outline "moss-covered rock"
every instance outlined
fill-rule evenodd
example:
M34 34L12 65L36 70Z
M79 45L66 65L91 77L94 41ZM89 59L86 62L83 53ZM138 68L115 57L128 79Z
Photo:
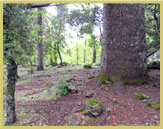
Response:
M134 93L135 96L139 99L149 99L149 96L148 96L141 92L137 92L139 93Z
M92 68L91 64L87 64L82 67L86 69L91 69Z
M90 117L95 117L100 116L103 111L103 109L102 102L98 100L94 100L90 99L92 100L87 100L86 103L86 107L84 111L84 115L86 115Z
M144 104L145 103L151 107L156 109L160 109L160 105L159 105L158 101L151 99L146 99L148 100L144 100Z
M94 78L94 76L93 75L89 75L88 78L89 79Z

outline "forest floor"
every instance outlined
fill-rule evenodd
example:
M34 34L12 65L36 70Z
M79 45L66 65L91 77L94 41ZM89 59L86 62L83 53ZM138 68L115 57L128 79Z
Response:
M60 68L54 67L45 67L45 71L36 71L32 74L28 74L29 67L22 67L22 66L18 68L19 77L16 87L16 92L15 96L16 102L16 113L18 120L14 126L71 126L69 125L76 126L80 125L83 126L141 126L160 126L160 109L156 110L156 109L149 106L135 96L134 93L138 92L142 92L147 95L152 99L160 101L160 70L150 70L148 74L150 76L148 84L140 85L127 85L127 94L120 96L115 96L113 89L113 83L109 86L104 85L103 88L93 89L96 83L96 77L99 71L99 67L95 67L91 69L85 69L81 66L69 66ZM87 99L94 99L98 100L102 102L104 108L109 107L111 111L109 116L106 116L104 111L100 116L95 118L86 116L81 113L83 112L74 112L74 110L79 108L85 104ZM55 93L56 88L55 87L58 80L62 78L69 78L72 77L76 80L69 84L77 86L78 92L73 94L71 93L67 94L64 96L56 96ZM3 93L4 95L3 99L4 107L3 105L4 110L3 117L5 123L6 115L6 105L5 101L6 85L6 79L4 75L4 88ZM91 98L87 98L86 95L90 91L95 92ZM93 75L95 78L88 79L88 75ZM45 87L45 83L50 85Z

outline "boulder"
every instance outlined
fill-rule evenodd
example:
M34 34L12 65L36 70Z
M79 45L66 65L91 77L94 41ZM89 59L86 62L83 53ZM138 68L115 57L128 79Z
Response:
M86 102L86 109L84 113L84 115L86 115L90 117L96 117L101 115L103 111L103 106L102 106L100 101L96 100L90 100L92 101L89 100L87 101Z

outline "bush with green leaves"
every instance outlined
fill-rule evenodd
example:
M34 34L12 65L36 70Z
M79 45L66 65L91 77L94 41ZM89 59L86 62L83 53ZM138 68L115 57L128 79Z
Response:
M86 69L91 69L92 68L91 64L87 64L82 67Z
M61 94L62 95L66 95L68 92L68 88L67 90L68 84L66 81L66 79L62 78L57 82L56 87L56 95Z

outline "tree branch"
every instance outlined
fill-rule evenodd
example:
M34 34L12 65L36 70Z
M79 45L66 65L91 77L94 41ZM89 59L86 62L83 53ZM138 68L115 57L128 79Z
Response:
M35 5L33 4L29 4L28 6L29 10L31 8L39 8L44 7L57 6L66 5L64 4L58 4L49 3L45 4L39 4Z
M160 48L147 55L147 58L154 54L159 50L160 50Z

